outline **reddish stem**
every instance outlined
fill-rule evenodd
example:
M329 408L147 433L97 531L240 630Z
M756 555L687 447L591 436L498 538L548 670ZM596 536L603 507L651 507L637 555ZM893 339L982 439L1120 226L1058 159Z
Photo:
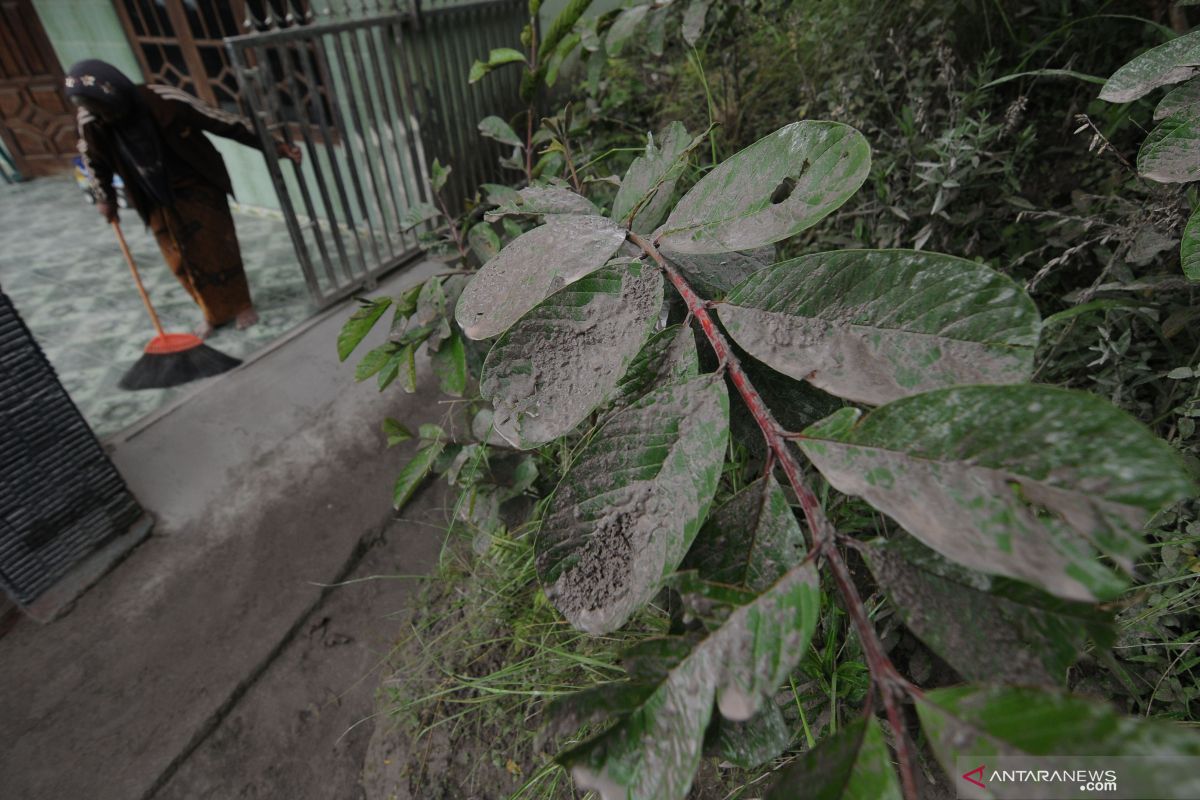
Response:
M905 798L912 800L917 798L913 769L913 759L899 703L911 687L890 661L872 624L845 562L836 546L834 529L825 515L819 500L804 481L801 466L787 445L787 433L775 418L750 380L723 334L708 312L708 302L698 296L680 271L665 260L652 243L632 231L627 231L628 239L643 250L664 272L684 300L690 314L699 324L714 351L765 437L770 452L785 474L797 497L812 535L814 552L825 558L861 642L869 669L894 733L896 752Z

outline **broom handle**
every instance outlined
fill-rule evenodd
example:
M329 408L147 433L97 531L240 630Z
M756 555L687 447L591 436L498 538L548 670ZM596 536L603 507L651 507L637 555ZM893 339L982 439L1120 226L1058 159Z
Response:
M156 312L145 289L134 260L129 249L118 221L114 219L111 224L116 234L120 247L130 269L142 300L156 330L159 336L166 335Z

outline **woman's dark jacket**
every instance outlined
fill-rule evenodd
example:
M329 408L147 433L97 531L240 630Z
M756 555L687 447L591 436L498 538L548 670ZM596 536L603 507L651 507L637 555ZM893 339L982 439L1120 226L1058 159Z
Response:
M143 113L150 113L160 133L163 145L171 151L165 157L181 162L208 181L232 195L232 184L223 160L215 147L201 132L206 131L261 150L259 139L247 120L206 104L180 89L163 85L151 84L136 87ZM114 171L123 174L128 200L143 219L147 218L155 203L137 183L125 175L119 162L119 149L106 125L82 107L77 114L80 153L90 174L92 191L97 200L115 205L115 191L111 183Z

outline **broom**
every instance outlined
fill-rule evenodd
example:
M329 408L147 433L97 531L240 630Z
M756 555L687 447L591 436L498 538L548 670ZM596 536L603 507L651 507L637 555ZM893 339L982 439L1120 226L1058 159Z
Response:
M142 356L124 375L117 385L126 390L135 390L171 387L225 372L239 365L241 361L221 353L205 345L202 339L191 334L165 332L145 289L133 258L118 222L114 219L111 223L115 232L121 249L131 271L139 293L153 324L157 334L147 345Z

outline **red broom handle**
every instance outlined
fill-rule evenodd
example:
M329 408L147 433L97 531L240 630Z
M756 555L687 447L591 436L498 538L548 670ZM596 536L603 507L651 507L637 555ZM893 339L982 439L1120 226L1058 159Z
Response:
M114 219L110 223L115 231L120 247L129 267L144 305L159 336L166 335L156 312L145 289L134 260L124 237L118 221Z

